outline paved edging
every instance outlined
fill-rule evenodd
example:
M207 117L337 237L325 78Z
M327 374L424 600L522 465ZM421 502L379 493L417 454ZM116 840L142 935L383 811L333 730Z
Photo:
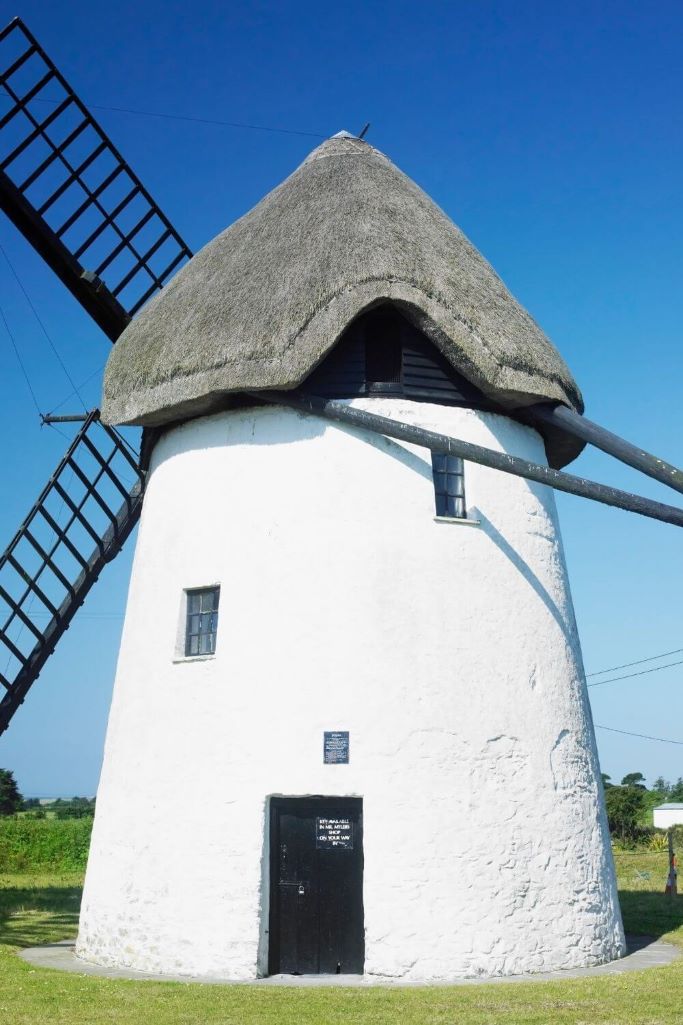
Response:
M464 978L442 982L423 983L399 979L352 975L302 976L276 976L244 982L221 977L197 978L179 975L161 975L125 969L108 968L86 962L77 957L74 952L75 940L67 940L52 944L24 949L18 953L26 961L33 966L104 978L210 984L240 984L264 986L356 986L470 985L475 984L531 982L612 975L668 965L679 958L683 952L677 946L651 937L627 936L628 953L624 958L594 967L511 976L501 976L489 979Z

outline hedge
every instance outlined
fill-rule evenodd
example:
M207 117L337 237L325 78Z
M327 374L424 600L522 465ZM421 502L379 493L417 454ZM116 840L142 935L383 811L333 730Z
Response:
M67 871L85 869L88 854L93 818L69 819L64 820L16 818L0 818L0 872L20 872L29 870L46 869Z

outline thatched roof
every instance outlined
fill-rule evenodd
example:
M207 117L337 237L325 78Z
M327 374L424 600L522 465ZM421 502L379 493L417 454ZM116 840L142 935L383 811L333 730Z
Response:
M421 189L369 144L342 133L319 146L289 178L234 224L202 249L121 335L106 367L102 412L105 422L158 425L217 409L228 393L249 389L291 389L300 384L331 349L348 323L365 308L382 300L393 300L434 342L452 364L489 397L511 408L543 400L558 400L582 412L580 392L560 354L471 243Z

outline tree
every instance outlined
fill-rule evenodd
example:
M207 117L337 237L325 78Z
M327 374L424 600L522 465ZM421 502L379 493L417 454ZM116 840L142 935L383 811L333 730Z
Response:
M677 802L683 802L683 777L679 777L675 784L673 784L670 788L668 796L670 801Z
M645 778L643 774L639 772L633 772L624 776L621 782L621 786L634 786L642 790L646 790L645 782Z
M610 782L611 779L610 775L603 772L601 775L604 790L615 785Z
M622 841L633 837L638 831L640 818L644 809L645 797L644 788L633 785L610 786L605 792L605 801L610 831L619 836Z
M23 807L23 798L20 793L12 772L6 769L0 769L0 816L13 815Z
M95 800L83 797L74 796L71 800L55 802L54 810L57 819L67 819L91 817L94 815Z
M652 790L663 797L668 796L671 788L670 784L660 775L653 783Z

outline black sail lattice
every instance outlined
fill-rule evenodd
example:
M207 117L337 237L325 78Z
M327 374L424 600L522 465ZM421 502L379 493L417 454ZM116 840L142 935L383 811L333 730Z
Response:
M140 516L144 480L137 461L117 433L99 422L99 413L91 412L0 561L0 694L0 734L4 731L105 565L118 554Z
M16 17L0 34L0 136L0 206L91 315L113 342L130 319L191 254L187 245L22 21Z

